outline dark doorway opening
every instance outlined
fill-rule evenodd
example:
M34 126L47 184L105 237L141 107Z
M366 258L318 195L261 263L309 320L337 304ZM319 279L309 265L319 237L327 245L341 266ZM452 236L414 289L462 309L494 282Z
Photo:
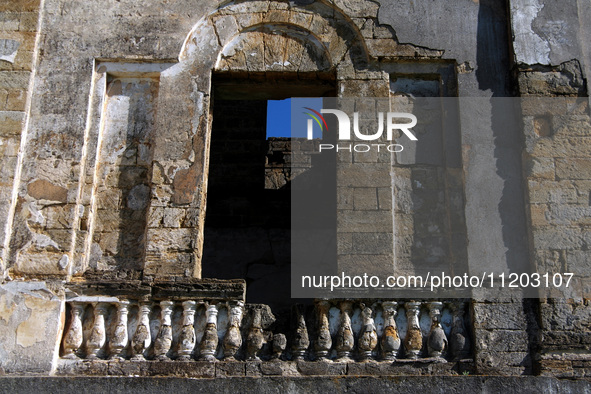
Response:
M291 142L289 137L267 137L267 100L281 100L293 97L331 97L335 95L334 78L327 76L314 79L309 76L301 76L297 79L289 80L271 75L249 75L247 79L230 74L218 74L213 77L212 120L207 199L202 266L202 277L226 279L241 278L247 281L247 302L268 304L280 320L286 321L294 301L300 303L304 300L292 300L290 292L291 258L290 164ZM285 127L289 129L291 124L286 120Z

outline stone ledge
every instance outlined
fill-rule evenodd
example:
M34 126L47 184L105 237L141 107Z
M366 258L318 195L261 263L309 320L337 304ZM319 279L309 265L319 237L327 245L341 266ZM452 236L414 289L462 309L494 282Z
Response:
M398 360L394 362L354 362L348 363L313 361L222 361L216 362L196 361L78 361L60 360L56 374L60 376L137 376L148 377L155 376L201 378L250 377L278 376L285 377L326 376L338 377L351 376L407 376L411 375L450 376L474 373L474 364L471 359L444 363L434 359L417 360Z
M314 392L330 393L335 392L409 393L426 392L465 392L478 393L501 392L556 392L577 393L591 390L591 380L560 380L555 378L530 376L526 377L453 376L445 377L420 376L386 377L344 377L337 379L328 379L324 377L273 377L251 378L246 377L207 379L194 379L159 377L60 377L37 376L33 377L0 377L0 392L38 393L75 392L85 393L108 392L157 393L164 392L191 392L198 393L221 392L244 392L247 387L249 392L256 393L287 392L285 393Z
M245 299L246 284L244 280L194 279L185 278L181 281L156 281L152 282L144 281L90 281L70 283L66 285L68 292L67 300L76 300L76 297L85 296L111 296L128 297L132 299L149 299L160 300L164 299L177 300L193 299L224 300L230 299L241 300Z

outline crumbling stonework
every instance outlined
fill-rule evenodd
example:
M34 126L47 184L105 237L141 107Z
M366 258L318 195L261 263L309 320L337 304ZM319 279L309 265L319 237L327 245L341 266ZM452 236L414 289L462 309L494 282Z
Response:
M530 229L530 244L535 265L543 271L555 270L558 266L581 277L580 285L569 292L556 292L540 303L539 341L540 355L539 366L541 375L556 374L563 377L580 377L587 376L589 357L578 352L586 353L590 339L588 332L591 317L588 298L576 295L589 293L589 282L588 267L590 255L586 248L580 249L581 242L585 243L588 232L588 214L591 192L588 182L591 173L585 167L591 156L588 150L590 125L588 98L579 98L587 93L579 61L572 61L553 68L519 69L518 77L521 94L527 98L523 101L525 142L524 159L524 172L527 182ZM543 95L561 97L550 102L535 96Z
M591 135L588 80L591 70L589 8L585 0L561 4L546 0L414 1L326 0L202 2L21 0L0 2L0 256L0 365L5 373L98 377L77 379L105 388L98 376L178 377L227 379L226 387L247 381L261 392L263 382L297 391L317 384L329 390L372 386L377 391L417 387L410 375L450 375L418 384L439 389L442 384L483 391L502 389L496 378L462 379L461 374L538 376L520 380L525 389L588 390L591 373L590 275ZM304 96L351 98L356 106L367 105L356 97L376 99L365 118L428 98L460 97L450 117L455 121L439 129L430 126L442 123L441 105L424 112L419 142L400 154L352 152L334 158L336 231L335 250L338 268L352 275L372 271L380 275L422 273L444 264L479 276L494 267L503 272L573 272L577 286L531 298L509 290L493 295L475 290L469 299L364 299L306 300L300 306L289 298L289 205L285 195L293 178L312 169L315 157L290 154L311 141L264 139L265 100ZM522 96L520 109L494 99ZM508 127L509 119L522 119L521 130ZM341 377L343 383L323 381L317 376ZM0 379L0 386L11 388L13 377ZM583 378L574 382L549 378Z
M13 2L3 2L0 8L2 19L0 27L2 34L0 45L0 83L1 151L3 157L0 191L0 209L1 213L0 226L3 241L1 247L4 252L9 234L4 232L10 229L9 222L12 215L10 211L11 207L12 193L14 179L18 169L18 154L23 126L26 120L27 94L31 72L33 68L35 45L37 36L39 1ZM4 257L1 265L4 266Z

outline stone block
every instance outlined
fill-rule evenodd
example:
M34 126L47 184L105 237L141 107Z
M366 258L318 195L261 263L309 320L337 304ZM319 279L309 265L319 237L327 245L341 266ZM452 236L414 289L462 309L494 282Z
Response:
M342 363L334 362L330 363L324 362L319 362L299 361L296 363L297 367L297 371L301 373L301 375L312 376L326 376L345 375L347 370L347 363Z
M376 18L380 7L378 3L365 3L361 6L353 0L338 0L334 2L340 9L344 10L347 15L351 17L366 18Z
M26 90L28 86L30 72L26 71L5 71L0 73L0 88L9 89L19 89Z
M190 250L193 248L195 240L194 235L195 230L186 228L172 229L156 228L148 230L148 250L153 251L178 250Z
M529 352L502 352L487 351L483 352L477 352L476 359L478 373L483 373L509 375L521 375L525 371L531 370L531 357Z
M576 250L574 251L566 251L566 270L580 276L588 274L591 270L591 250Z
M558 249L571 250L580 249L585 243L584 235L578 227L570 227L562 226L561 228L553 227L549 228L537 229L533 233L533 240L534 244L537 249Z
M216 377L244 376L246 372L245 367L246 364L244 362L236 361L225 361L223 362L215 363L215 373Z
M0 136L20 136L22 128L22 122L24 118L24 113L15 111L0 111Z
M300 372L298 368L299 363L289 362L272 361L261 363L261 370L263 375L269 375L292 376L299 376Z
M6 372L32 372L48 374L55 369L55 356L59 350L64 320L64 308L63 297L51 290L46 282L8 282L0 286L0 335L2 339L0 346L1 359L0 364ZM38 330L43 327L42 333Z
M13 181L16 168L17 161L17 157L11 156L13 157L3 157L3 165L0 169L0 182L6 184Z
M379 188L377 189L378 199L378 209L381 210L385 210L389 211L392 210L392 189L389 187L385 188Z
M139 376L144 374L147 369L147 363L143 362L129 362L126 361L122 362L108 362L108 374L118 376Z
M48 236L41 234L35 234L33 240L33 246L19 252L19 258L13 268L15 273L27 275L53 275L59 277L64 277L68 274L63 264L64 250L57 249L59 246ZM68 229L63 232L72 233ZM59 230L53 230L54 232Z
M531 178L541 178L545 179L554 180L555 178L555 171L554 158L540 157L533 157L525 160L525 175Z
M246 361L245 369L245 373L247 377L261 377L263 374L261 368L261 366L262 362L258 361Z
M348 187L337 187L337 209L347 210L353 209L353 189Z
M379 255L392 253L393 249L393 237L391 233L352 233L351 254L360 255L360 254Z
M21 12L0 12L0 31L14 31L18 30L20 22Z
M18 153L20 142L17 138L0 138L0 157L16 157Z
M488 330L492 329L519 330L525 330L527 326L526 319L524 314L522 305L515 303L496 303L492 304L484 303L474 303L474 327Z
M162 223L164 227L175 228L179 228L186 212L186 210L181 208L165 208L164 210Z
M556 176L558 180L571 179L591 179L591 159L583 158L560 158L556 160Z
M211 378L215 377L215 364L210 362L204 361L197 361L191 364L191 377L204 378Z
M591 120L588 115L563 115L553 117L554 132L557 137L591 137Z
M351 254L352 250L352 233L338 233L337 236L337 254L340 255L346 255Z
M518 330L504 330L500 329L492 330L475 329L476 346L482 351L509 352L527 352L529 346L528 335L526 331Z
M567 180L563 180L559 182L542 180L530 180L528 183L529 195L530 203L547 203L549 202L561 204L569 204L578 202L577 190L571 181Z
M38 12L22 12L20 15L20 22L18 30L23 31L32 32L37 31Z
M378 205L377 192L376 188L355 188L353 192L353 202L354 210L378 210Z
M67 206L58 205L54 206L49 206L42 211L42 213L46 218L45 224L47 229L67 229L71 224L73 220L74 214L74 208L71 206Z
M529 209L530 207L530 219L533 226L540 227L549 226L550 224L548 219L549 213L548 209L546 204L530 204Z
M23 1L2 0L0 3L0 12L9 11L33 11L38 9L39 7L40 0L21 0Z
M18 40L15 40L6 38L2 38L0 41L0 60L4 61L0 66L0 70L12 70L16 58L19 52L19 48L21 44ZM0 18L3 16L0 14Z
M587 206L559 205L553 203L550 207L549 221L554 225L591 225L591 207Z
M392 232L392 217L391 213L383 211L356 211L342 210L338 212L337 219L337 224L339 231L346 232Z
M387 255L358 255L338 256L338 271L350 276L367 274L369 276L380 276L384 280L388 275L392 275L394 272L394 259L392 254Z
M389 97L389 84L388 80L376 79L371 80L361 79L349 79L344 81L341 86L342 97L375 97L380 98ZM371 105L374 100L364 100L360 103ZM389 46L397 45L393 40L389 40Z
M365 147L358 147L359 152L353 152L353 158L355 163L375 163L379 162L380 152L378 152L376 148L370 144L368 144L371 148L369 151L365 152L364 149L368 149ZM380 151L387 148L383 147L380 147ZM364 131L361 132L364 133Z

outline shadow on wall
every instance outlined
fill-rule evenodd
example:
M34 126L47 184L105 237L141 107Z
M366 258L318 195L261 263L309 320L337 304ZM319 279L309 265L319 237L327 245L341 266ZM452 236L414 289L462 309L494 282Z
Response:
M150 136L153 129L155 97L157 93L157 82L149 79L129 78L110 81L103 115L105 120L102 136L98 171L100 182L96 192L96 213L93 232L93 246L90 258L90 270L85 274L91 276L97 274L104 276L111 275L120 279L137 279L143 268L147 214L150 197L150 186L149 171L152 160Z
M203 277L225 279L245 279L247 283L247 302L269 304L275 312L290 303L290 201L289 178L289 138L266 140L266 100L216 100L214 104L212 134L210 150L210 170L208 180L208 197L204 235L203 268Z
M503 185L501 199L498 206L502 227L503 242L506 249L505 255L508 267L511 272L528 272L531 268L529 263L523 189L521 154L523 145L521 129L514 126L519 125L520 109L513 100L499 98L516 96L512 86L511 69L508 5L506 1L492 0L480 0L477 33L477 66L476 75L480 90L490 90L492 94L491 106L492 120L492 130L494 141L494 154L497 175L502 179Z

